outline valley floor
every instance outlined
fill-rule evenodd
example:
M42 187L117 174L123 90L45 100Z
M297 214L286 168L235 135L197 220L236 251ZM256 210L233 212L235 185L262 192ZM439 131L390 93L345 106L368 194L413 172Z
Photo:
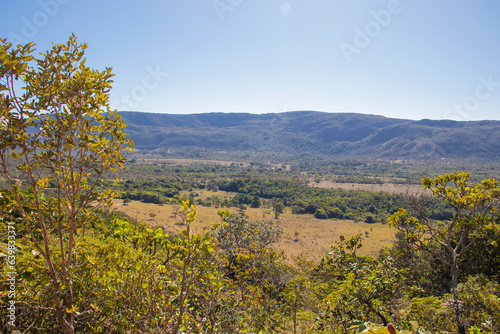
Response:
M394 239L395 230L390 228L388 224L375 223L371 224L349 220L325 219L316 219L312 214L292 214L290 208L286 208L277 220L271 209L267 208L247 208L245 212L251 220L275 220L283 228L284 233L281 241L273 246L276 250L283 250L289 259L299 256L305 256L311 259L319 260L321 256L329 251L331 244L339 241L340 234L349 237L359 234L363 235L363 246L360 250L359 255L376 257L381 249L390 247ZM136 221L145 222L152 227L161 227L170 234L176 234L184 227L178 223L181 221L179 204L169 204L161 205L132 201L125 206L122 200L115 200L113 208L126 214ZM199 206L197 210L197 221L192 227L194 231L198 232L210 228L211 222L220 223L220 219L217 215L219 208ZM228 208L232 213L238 212L239 208Z

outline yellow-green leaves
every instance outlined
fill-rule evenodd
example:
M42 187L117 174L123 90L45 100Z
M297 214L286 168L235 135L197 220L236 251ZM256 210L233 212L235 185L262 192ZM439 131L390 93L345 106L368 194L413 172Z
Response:
M182 207L187 223L191 223L195 221L196 217L196 207L192 204L190 205L188 200L186 201L182 201Z
M432 190L433 195L445 200L452 206L460 209L471 210L477 209L481 206L486 205L491 201L499 198L498 181L493 179L486 179L474 185L470 180L472 174L468 172L459 172L455 171L452 173L444 174L433 179L427 178L422 179L423 188Z
M445 201L454 212L452 220L448 223L452 228L469 230L480 227L487 222L489 218L500 212L500 193L498 187L498 181L491 179L486 179L479 183L474 184L470 181L471 175L469 172L455 172L442 175L432 179L428 178L422 179L423 188L431 190L433 195ZM403 225L410 226L425 233L430 228L437 229L434 223L429 219L425 213L425 205L414 202L414 208L421 217L418 219L415 217L406 217L408 213L405 209L401 209L389 217L388 221L391 227L395 227Z
M405 209L401 208L398 211L393 214L388 218L388 222L391 227L395 227L403 223L403 216L404 218L407 214L407 212Z
M395 227L404 233L406 241L412 246L432 254L450 269L452 277L451 286L453 293L456 327L463 330L463 324L461 318L461 309L457 306L459 300L458 283L461 264L467 255L466 250L472 247L471 234L481 234L493 222L497 221L500 210L500 195L497 181L493 179L487 179L475 184L470 180L471 176L470 172L459 172L455 171L435 178L426 178L422 179L423 188L432 191L433 196L442 200L452 212L451 218L445 221L437 222L432 219L426 206L426 202L415 198L410 198L409 202L413 215L407 218L408 211L401 209L388 219L390 226Z
M36 306L53 310L52 316L59 324L53 323L53 327L60 327L65 333L72 333L74 328L79 327L77 316L80 310L77 288L80 277L76 272L84 258L79 256L82 245L77 243L76 237L89 221L94 221L94 211L101 206L109 205L116 194L112 191L98 189L100 177L107 170L123 166L125 159L124 150L131 150L133 145L124 132L125 124L116 112L109 110L109 93L113 76L109 68L102 71L92 69L85 65L85 44L79 44L73 34L66 43L53 45L50 50L33 57L34 48L32 44L14 46L6 41L0 39L0 170L10 187L11 196L3 200L16 214L24 229L22 234L31 249L41 255L35 258L47 281L43 283L50 298ZM88 281L96 283L102 280L119 280L114 276L93 274ZM117 233L126 236L126 225Z

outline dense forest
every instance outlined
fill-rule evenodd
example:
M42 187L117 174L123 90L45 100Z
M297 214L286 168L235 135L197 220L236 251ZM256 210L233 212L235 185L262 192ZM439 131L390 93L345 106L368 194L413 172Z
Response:
M119 114L109 109L108 96L112 76L110 68L99 72L84 65L84 46L72 35L67 44L57 45L35 59L33 45L15 46L0 39L0 166L2 174L0 196L0 228L2 272L0 323L1 332L46 333L496 333L500 332L500 193L495 172L472 164L472 172L448 170L449 164L426 165L420 162L362 161L351 160L278 166L261 162L229 164L160 164L155 161L141 162L132 154L134 144L126 134L126 124ZM394 244L375 257L359 256L364 240L361 236L341 237L318 262L304 257L292 258L274 246L284 233L275 220L251 220L244 212L245 207L271 206L277 214L286 207L297 215L313 215L319 219L345 219L388 224L397 232ZM173 234L110 210L114 198L180 206L180 233ZM381 184L421 184L422 195L311 187L320 180ZM198 204L219 209L212 225L201 232L195 230ZM197 198L196 192L207 189L216 194L210 199ZM217 197L218 191L234 194L232 198ZM23 94L17 91L22 82Z

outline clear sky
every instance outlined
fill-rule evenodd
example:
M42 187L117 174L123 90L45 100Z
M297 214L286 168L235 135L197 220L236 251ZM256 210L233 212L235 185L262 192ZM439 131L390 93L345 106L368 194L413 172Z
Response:
M3 0L0 15L0 35L16 43L35 42L40 51L50 48L52 43L65 43L71 33L75 33L79 40L88 44L87 63L98 70L111 66L116 77L111 97L112 106L118 109L166 113L238 112L263 113L302 110L315 110L329 112L355 112L411 119L454 119L459 120L500 119L500 1L492 0L234 0Z

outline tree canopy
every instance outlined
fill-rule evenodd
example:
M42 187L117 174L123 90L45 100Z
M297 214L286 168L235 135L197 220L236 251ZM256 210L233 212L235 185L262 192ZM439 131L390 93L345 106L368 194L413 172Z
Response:
M57 44L37 58L32 44L14 46L5 40L0 40L0 167L10 189L2 191L4 214L9 214L18 237L15 241L19 255L28 250L35 253L42 259L38 263L45 273L33 284L46 286L50 299L25 301L23 307L32 311L42 308L53 311L65 333L74 333L84 314L90 312L90 305L80 305L77 296L80 292L76 288L81 277L75 276L75 268L81 266L86 261L78 256L80 249L78 234L92 221L92 212L96 206L109 205L114 197L114 191L98 191L98 182L105 171L123 166L125 159L122 151L131 149L133 145L124 132L125 124L117 113L109 109L109 92L111 88L112 76L110 67L101 72L85 66L85 44L79 44L73 34L66 44ZM46 191L53 183L53 192Z

